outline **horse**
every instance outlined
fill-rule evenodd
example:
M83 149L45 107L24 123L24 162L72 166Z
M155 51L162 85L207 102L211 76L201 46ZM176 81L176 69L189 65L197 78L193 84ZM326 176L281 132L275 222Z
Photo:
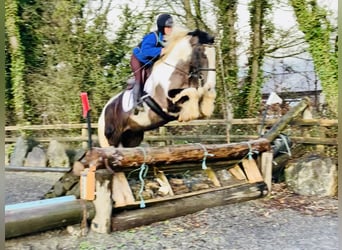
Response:
M136 147L140 145L144 138L144 132L150 130L160 127L171 121L177 120L180 122L185 122L196 119L209 117L213 114L216 95L215 86L216 82L214 37L206 32L197 29L193 31L174 28L173 32L170 34L165 47L165 52L154 64L150 75L147 79L144 85L144 92L141 98L142 106L142 110L137 113L132 100L132 90L127 89L114 96L105 104L98 121L98 136L100 147L106 147L110 146L119 147Z

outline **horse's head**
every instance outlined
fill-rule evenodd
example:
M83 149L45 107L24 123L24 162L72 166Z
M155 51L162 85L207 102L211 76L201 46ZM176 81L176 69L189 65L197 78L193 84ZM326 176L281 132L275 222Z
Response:
M168 44L166 48L166 53L160 62L162 62L167 65L173 67L173 71L170 76L169 81L170 85L168 87L168 96L172 98L176 96L181 91L187 88L193 87L194 88L205 87L206 89L213 88L216 82L215 65L215 56L214 37L206 32L197 29L191 32L177 31L170 36Z
M202 31L198 29L195 30L187 33L191 36L197 38L197 43L202 44L212 45L214 42L214 36L212 36L206 32Z

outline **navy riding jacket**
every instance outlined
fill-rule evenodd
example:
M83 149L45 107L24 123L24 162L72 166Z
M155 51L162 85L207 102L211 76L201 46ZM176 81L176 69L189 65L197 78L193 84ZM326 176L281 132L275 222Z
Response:
M133 53L140 62L145 65L151 66L159 57L161 53L161 51L163 47L163 37L162 33L158 32L158 36L157 37L157 32L151 32L149 33L143 37L142 41L138 46L133 49Z

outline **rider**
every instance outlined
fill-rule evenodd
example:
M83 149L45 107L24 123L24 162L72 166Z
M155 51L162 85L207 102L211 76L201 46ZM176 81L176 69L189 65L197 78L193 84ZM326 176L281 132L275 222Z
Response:
M135 82L133 89L133 96L134 106L136 106L140 97L141 97L143 88L144 82L148 77L150 75L153 63L163 54L164 50L164 35L168 35L171 33L173 24L173 19L171 15L167 14L160 14L157 19L157 30L149 33L145 35L139 45L133 49L133 51L130 62L132 70L134 74ZM143 68L145 72L143 76Z

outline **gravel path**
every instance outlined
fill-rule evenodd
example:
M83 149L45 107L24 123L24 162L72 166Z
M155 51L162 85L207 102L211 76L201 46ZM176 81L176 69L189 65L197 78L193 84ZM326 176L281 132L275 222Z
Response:
M338 230L337 199L328 198L303 197L292 194L281 184L275 184L271 196L261 199L207 209L196 213L120 232L116 232L106 235L89 232L87 236L81 237L74 234L71 229L77 232L78 225L71 227L58 229L33 235L11 239L5 242L6 249L15 250L81 249L119 249L138 250L147 249L151 250L168 249L172 250L199 249L227 250L262 249L300 250L305 249L316 250L331 250L338 249ZM42 197L62 174L56 173L38 173L6 172L6 204L37 200Z

